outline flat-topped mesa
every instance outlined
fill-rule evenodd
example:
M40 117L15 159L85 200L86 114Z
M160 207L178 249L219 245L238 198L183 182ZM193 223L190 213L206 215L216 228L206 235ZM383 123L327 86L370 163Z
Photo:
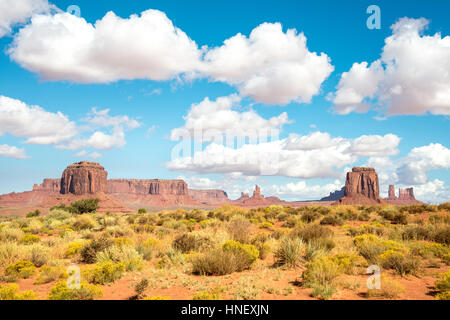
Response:
M347 173L344 193L344 197L335 204L362 205L382 204L383 202L379 195L379 180L375 169L364 167L356 167L352 169L352 171Z
M204 204L215 204L226 203L230 202L230 200L226 192L222 190L201 190L189 189L188 192L191 197L196 200Z
M145 180L129 179L113 179L107 181L107 188L108 192L112 194L119 193L125 194L148 195L188 195L188 186L186 182L182 180L172 180L150 179Z
M66 194L83 195L101 193L107 193L107 173L103 167L99 163L83 161L81 162L75 163L69 166L64 170L61 180L60 194Z

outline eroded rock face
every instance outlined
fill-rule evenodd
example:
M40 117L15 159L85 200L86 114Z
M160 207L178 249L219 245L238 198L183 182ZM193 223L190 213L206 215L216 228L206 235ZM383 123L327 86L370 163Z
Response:
M86 195L100 193L107 193L107 173L103 167L99 163L83 161L84 162L75 163L67 167L63 173L61 180L61 186L60 193L63 194Z
M33 191L47 192L52 193L59 193L61 188L61 179L44 179L42 184L38 185L36 183L33 187Z
M112 194L117 193L129 194L146 195L188 195L188 187L186 182L182 180L164 180L156 179L144 180L122 179L113 179L107 181L107 186L108 192Z
M414 191L413 188L399 189L398 198L395 194L395 189L394 185L390 185L389 188L388 198L384 200L391 204L402 205L409 205L413 204L420 203L420 201L417 201L414 195Z
M356 167L352 169L352 171L347 173L345 188L344 192L345 196L337 202L338 204L357 205L370 205L383 203L383 201L379 195L379 180L375 169L366 167Z
M388 195L388 199L393 200L397 199L396 195L395 194L395 186L393 185L389 185Z
M264 197L261 193L261 190L259 186L257 185L256 184L255 188L252 198L253 199L257 200L264 199Z
M345 196L350 197L361 196L361 195L374 200L379 200L379 181L378 176L374 168L360 167L356 167L351 170L353 171L347 173L346 183L345 188Z

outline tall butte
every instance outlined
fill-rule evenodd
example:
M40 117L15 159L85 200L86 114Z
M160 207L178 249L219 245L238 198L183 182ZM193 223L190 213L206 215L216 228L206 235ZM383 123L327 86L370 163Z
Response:
M362 167L356 167L351 170L353 171L347 173L344 195L344 197L335 204L343 204L354 205L354 204L365 205L380 204L384 202L379 195L379 181L378 176L374 168Z
M86 195L89 194L106 193L108 192L107 185L107 173L103 167L99 163L83 161L81 162L75 163L67 167L62 174L60 192L62 194Z

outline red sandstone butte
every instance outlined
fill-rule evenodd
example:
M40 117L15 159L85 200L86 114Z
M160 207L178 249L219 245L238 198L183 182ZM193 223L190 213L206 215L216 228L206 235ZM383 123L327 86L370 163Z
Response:
M228 197L227 193L225 191L221 190L199 190L189 189L188 194L194 199L206 205L214 205L229 204L231 201Z
M390 204L399 205L408 205L422 203L419 201L415 199L413 188L399 189L399 195L400 196L396 197L395 192L395 188L394 184L389 186L388 198L385 199L386 202Z
M72 164L65 169L62 175L61 182L61 194L86 195L100 193L107 193L107 173L103 167L99 163L83 161L81 162Z
M357 205L374 205L384 203L384 202L379 195L379 180L375 169L366 167L354 167L351 172L347 172L344 195L336 204Z

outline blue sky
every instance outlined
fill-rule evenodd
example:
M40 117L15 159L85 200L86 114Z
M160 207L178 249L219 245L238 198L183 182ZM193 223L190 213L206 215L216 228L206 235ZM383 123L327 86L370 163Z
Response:
M59 177L68 164L84 159L98 161L107 169L110 178L185 178L195 188L223 188L234 198L242 191L251 191L255 183L261 184L263 193L290 200L316 199L343 185L345 171L356 165L374 165L379 173L383 194L390 183L400 186L414 186L418 198L430 202L449 201L450 163L448 119L450 112L450 40L449 1L444 1L172 1L51 1L54 9L48 10L46 0L41 0L44 6L24 11L23 17L0 15L0 28L7 26L0 38L0 96L6 97L0 106L0 138L0 193L26 191L46 177ZM210 101L204 104L202 116L212 128L221 128L221 117L214 117L218 98L225 97L226 102L237 99L224 115L241 119L237 126L246 126L243 114L250 112L255 122L278 117L285 112L289 120L277 126L282 146L257 146L255 150L271 150L283 154L282 169L268 176L244 164L232 168L218 165L208 152L204 155L206 164L172 163L171 152L179 142L171 140L171 131L177 128L188 128L189 110L207 97ZM157 10L149 19L158 19L165 13L166 19L187 36L196 48L186 48L186 43L178 33L167 50L164 37L156 37L144 45L132 39L146 39L147 29L138 18L136 29L144 35L129 34L123 49L114 42L131 15L138 15L149 9ZM55 124L55 134L38 132L42 126L27 134L19 128L37 127L39 113L29 113L28 123L6 116L7 110L18 110L20 101L26 105L23 110L30 111L31 106L39 106L47 115L61 112L75 127L72 134ZM80 34L104 17L110 10L116 15L113 33L97 32L95 48L89 48ZM278 47L285 39L291 48L297 49L300 33L306 37L306 47L298 52L319 56L323 53L328 59L305 61L288 52L269 55L267 48ZM238 68L231 73L224 63L238 59L245 62L249 55L265 56L266 64L249 67L245 74ZM96 73L93 77L88 70L79 71L84 62L65 61L66 57L77 56L83 45L96 54L88 63ZM366 8L374 3L381 8L381 29L368 29ZM228 47L224 42L240 33L250 48L247 56L239 50L218 51ZM280 23L283 30L272 37L268 29L260 28L260 38L251 40L249 35L263 23L269 26ZM107 145L89 142L96 132L113 137L114 141ZM81 17L66 18L64 12L69 5L77 5L81 10ZM285 87L272 88L282 82L291 94L287 102L277 96ZM58 141L36 143L29 140L50 136ZM132 50L142 50L142 56L126 61ZM314 81L312 98L309 102L306 86ZM63 39L58 37L63 26L72 33ZM255 77L271 84L253 87ZM303 75L289 73L291 66L301 68ZM224 60L214 60L214 49L224 56ZM46 25L37 23L39 14L46 16ZM173 46L180 43L180 55L173 54ZM48 126L62 119L50 116ZM110 61L121 61L120 72ZM293 37L287 37L288 29L297 29ZM100 50L97 43L103 43L110 49ZM70 36L81 43L72 46ZM52 34L45 40L35 35ZM161 77L155 70L171 73ZM274 71L281 81L269 77ZM354 102L355 93L364 99ZM399 22L396 33L390 27ZM384 43L387 38L392 40L390 47ZM201 58L185 58L198 53ZM252 152L244 148L237 153ZM43 29L54 23L54 29ZM305 140L314 145L305 147ZM356 62L361 68L352 68ZM0 0L7 5L10 0Z

